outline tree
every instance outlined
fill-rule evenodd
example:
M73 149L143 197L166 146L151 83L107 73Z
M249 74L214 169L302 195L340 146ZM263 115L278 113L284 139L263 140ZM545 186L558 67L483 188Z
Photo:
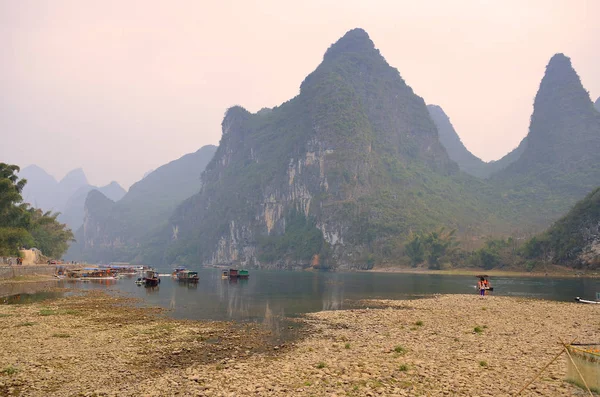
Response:
M19 247L38 247L45 255L59 258L68 248L68 243L73 240L73 232L57 220L58 213L43 212L39 209L31 208L28 203L23 203L21 192L26 183L26 179L21 179L15 174L20 170L19 166L0 163L0 255L5 256L17 255Z
M424 243L426 248L426 255L429 268L439 270L441 266L441 260L445 258L448 260L455 254L458 248L458 242L455 241L455 229L447 232L443 226L439 230L430 232L424 239Z
M425 251L421 236L419 234L415 234L410 241L406 244L405 249L405 254L409 257L411 261L411 265L414 267L423 262L425 258Z

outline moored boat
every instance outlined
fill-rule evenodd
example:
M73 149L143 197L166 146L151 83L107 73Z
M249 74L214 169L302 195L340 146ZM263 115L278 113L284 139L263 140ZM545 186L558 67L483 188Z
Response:
M160 283L160 279L157 272L156 272L152 270L147 270L144 279L145 286L156 286Z
M575 300L576 301L580 303L589 304L600 304L600 301L594 301L582 299L580 297L576 297Z
M198 282L199 278L197 272L188 270L182 270L177 273L177 279L178 281L187 282Z
M228 279L229 277L229 271L227 270L226 270L222 271L222 273L221 278L224 279Z
M242 269L240 269L238 273L238 277L241 279L247 279L249 278L249 274L248 270Z

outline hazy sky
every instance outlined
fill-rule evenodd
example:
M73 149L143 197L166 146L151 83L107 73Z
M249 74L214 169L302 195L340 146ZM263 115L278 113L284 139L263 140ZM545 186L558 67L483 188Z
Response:
M515 147L527 133L533 100L548 61L556 51L568 55L594 101L600 94L600 0L398 1L338 0L266 1L34 0L0 0L0 161L21 165L38 164L59 179L72 168L83 167L91 183L101 185L115 179L126 188L148 171L207 144L219 144L221 118L228 107L239 104L251 111L280 104L297 94L303 78L318 66L326 49L349 29L363 27L387 60L427 103L442 105L468 149L485 160L497 159Z

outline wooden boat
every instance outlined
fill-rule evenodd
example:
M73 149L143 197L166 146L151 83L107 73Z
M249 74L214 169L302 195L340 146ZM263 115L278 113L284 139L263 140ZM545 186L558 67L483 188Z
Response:
M238 273L238 277L241 279L247 279L249 278L249 274L248 270L242 269L240 269Z
M230 279L234 278L238 278L239 274L237 269L230 269L229 272L229 277Z
M177 273L177 279L178 281L187 282L198 282L199 278L197 272L193 271L186 270L182 270Z
M575 300L576 301L580 303L589 304L600 304L600 301L594 301L581 299L580 297L576 297Z
M144 278L145 286L156 286L160 283L160 279L157 272L156 272L152 270L148 270L146 271L146 275Z
M229 277L229 272L226 270L225 269L222 273L221 278L224 279L228 279Z
M138 278L135 282L136 285L140 286L145 284L144 278L143 280L140 276L140 278Z
M179 273L187 270L186 269L185 267L178 267L176 268L175 268L171 275L173 278L177 278Z

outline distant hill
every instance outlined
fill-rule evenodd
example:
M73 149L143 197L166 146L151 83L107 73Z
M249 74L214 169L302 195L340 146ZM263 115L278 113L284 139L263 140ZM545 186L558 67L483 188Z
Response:
M577 268L594 269L600 269L600 188L597 188L579 202L562 218L557 221L544 233L530 240L524 248L529 258L548 263L564 265Z
M72 231L76 231L83 223L84 205L87 194L94 189L98 189L112 200L118 201L127 193L116 181L102 187L97 187L89 184L84 171L80 168L71 171L59 182L37 165L32 165L22 169L19 175L28 180L23 193L24 201L44 211L61 212L57 220L66 224Z
M568 57L562 54L555 54L548 64L534 103L534 109L525 147L518 160L492 176L491 181L502 191L503 197L511 202L516 212L522 215L522 222L532 222L539 225L544 225L566 213L575 203L600 184L600 113L595 110L588 93L584 88Z
M40 167L36 165L31 165L23 169L19 174L20 177L27 179L27 183L24 189L23 194L24 201L29 203L36 207L45 211L60 212L65 212L68 200L81 189L89 186L86 176L81 168L75 169L66 174L64 178L58 182Z
M486 168L485 172L488 177L506 168L511 164L518 160L525 150L527 143L527 137L523 138L518 146L510 152L498 160L486 163Z
M440 141L448 153L448 156L458 164L461 170L475 176L482 178L489 176L486 170L486 163L474 155L465 147L456 131L451 123L449 118L440 106L436 105L426 105L429 113L437 128Z
M600 97L596 100L595 104L595 108L599 111L600 111Z
M85 216L83 225L76 233L77 244L73 245L68 254L68 258L98 261L105 260L132 260L139 254L141 241L146 241L153 231L165 225L169 217L178 204L199 191L201 186L200 176L217 149L212 145L207 145L195 152L182 157L158 168L133 185L123 197L115 203L99 191L90 191L85 201Z
M86 185L81 187L74 193L70 197L65 204L63 211L59 217L59 220L67 224L71 230L76 231L83 224L84 216L84 206L87 195L92 190L97 190L104 194L108 198L113 201L119 201L127 192L116 182L114 181L107 185L102 187L97 187L90 185Z
M19 177L26 179L27 183L22 191L23 200L36 208L40 208L46 211L52 210L57 211L62 208L63 203L60 203L56 194L58 186L57 180L40 167L36 165L31 165L22 169L19 173Z
M499 171L518 159L525 147L525 140L516 148L499 160L486 163L473 154L465 147L456 131L451 123L449 118L441 107L437 105L427 105L428 111L438 130L440 141L448 153L449 157L457 163L462 171L474 176L481 178L487 178L492 174Z

